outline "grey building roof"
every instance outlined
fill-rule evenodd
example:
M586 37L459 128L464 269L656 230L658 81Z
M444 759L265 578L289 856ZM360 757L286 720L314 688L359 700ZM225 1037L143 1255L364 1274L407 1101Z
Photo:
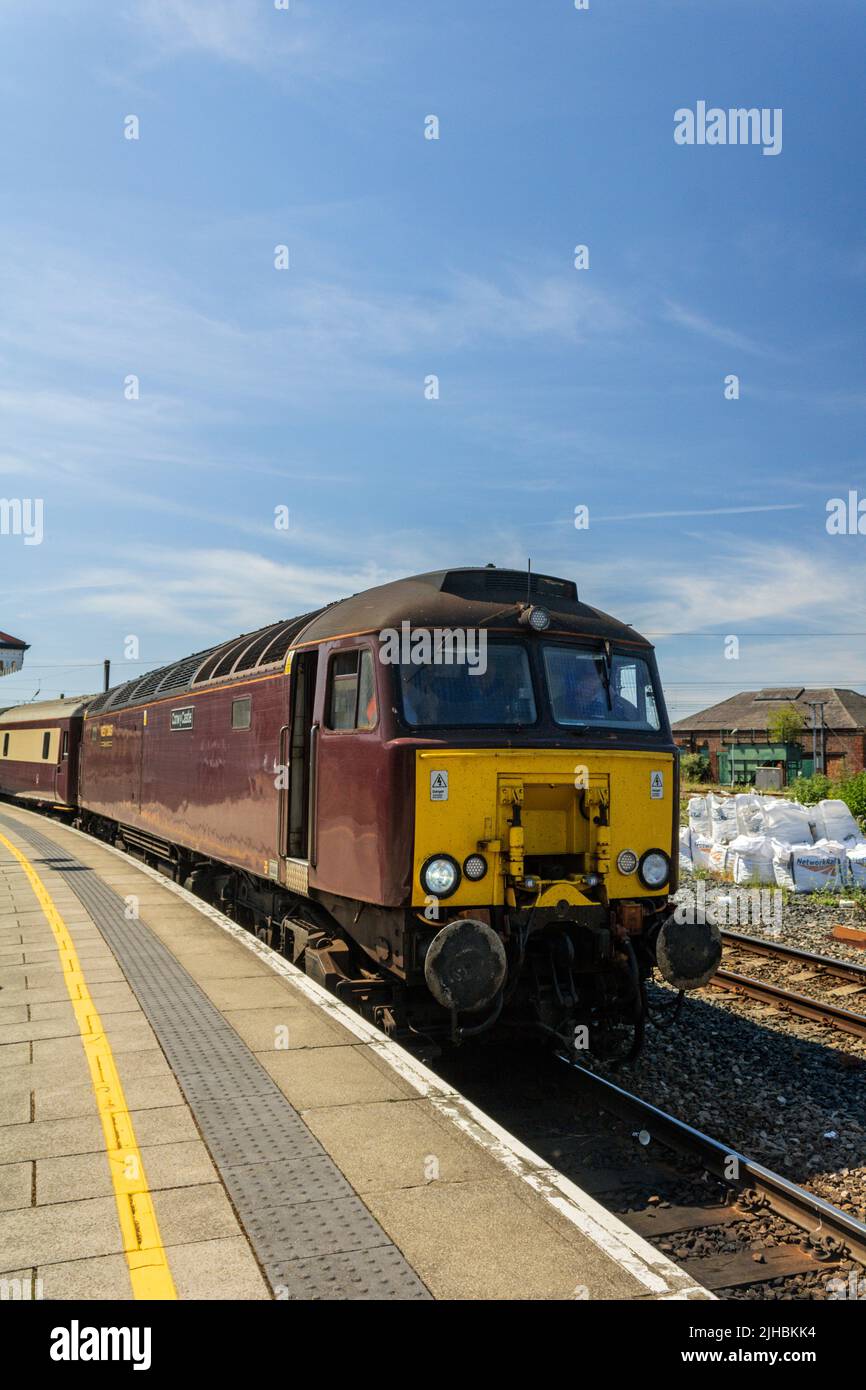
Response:
M719 703L672 724L673 733L716 733L722 730L765 731L772 715L782 707L794 705L803 715L809 727L813 716L808 701L824 701L823 719L826 727L837 731L866 732L866 696L854 690L838 688L807 688L797 687L771 687L756 691L741 692Z

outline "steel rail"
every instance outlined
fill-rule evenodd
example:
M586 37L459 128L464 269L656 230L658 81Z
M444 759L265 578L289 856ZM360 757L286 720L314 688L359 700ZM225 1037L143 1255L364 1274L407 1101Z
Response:
M743 975L720 968L709 983L713 986L742 994L761 1002L768 1002L806 1019L826 1025L855 1036L866 1039L866 1015L853 1012L836 1005L791 991L787 991L774 983Z
M857 1037L866 1038L866 1014L848 1010L830 1001L825 1001L787 989L776 982L750 976L722 966L710 982L712 986L737 992L759 1001L769 1003L812 1021L828 1025ZM783 943L769 942L735 933L723 932L723 943L734 949L752 953L760 958L813 966L817 971L848 981L862 983L866 991L866 967L801 950Z
M583 1088L594 1092L599 1105L630 1122L638 1121L642 1129L665 1146L698 1157L709 1172L740 1189L753 1188L764 1196L773 1210L813 1236L828 1237L845 1246L853 1257L866 1264L866 1224L772 1170L618 1086L560 1053L556 1058L576 1074ZM736 1175L731 1176L732 1160Z
M810 965L843 979L862 979L866 986L866 965L851 962L806 951L782 942L769 941L722 929L721 934L723 944L770 958L786 959L806 965Z

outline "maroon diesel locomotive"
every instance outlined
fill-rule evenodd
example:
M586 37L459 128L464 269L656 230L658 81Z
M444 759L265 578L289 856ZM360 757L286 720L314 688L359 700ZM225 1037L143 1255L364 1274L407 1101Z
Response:
M579 601L572 581L487 567L436 572L388 584L207 649L85 700L22 707L0 714L0 792L41 802L85 829L135 853L227 911L390 1032L460 1040L500 1025L528 1026L569 1046L581 1030L598 1051L625 1022L639 1045L646 1013L645 981L656 964L679 989L703 984L718 964L718 936L712 927L681 929L668 908L676 880L678 813L677 762L651 645L630 627Z

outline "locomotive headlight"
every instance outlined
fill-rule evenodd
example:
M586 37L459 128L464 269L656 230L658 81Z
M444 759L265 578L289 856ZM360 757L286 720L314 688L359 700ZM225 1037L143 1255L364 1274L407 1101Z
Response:
M618 856L616 862L619 872L624 875L630 875L635 871L638 865L638 857L636 853L629 849L624 849Z
M660 889L667 881L670 875L670 863L667 855L661 850L654 849L646 852L641 858L638 871L640 879L648 889Z
M447 898L455 892L460 882L460 869L456 861L448 855L438 854L425 861L420 874L421 883L426 892L438 898Z
M487 862L483 855L475 853L467 857L463 865L463 872L466 878L474 882L482 879L485 875L487 871Z

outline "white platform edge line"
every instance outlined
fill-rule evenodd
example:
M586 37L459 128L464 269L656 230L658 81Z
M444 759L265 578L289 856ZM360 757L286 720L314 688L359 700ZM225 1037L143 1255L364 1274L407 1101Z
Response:
M118 848L84 832L51 820L26 808L0 803L0 814L4 807L33 817L40 825L82 838L89 846L106 851L161 885L219 927L365 1044L460 1130L564 1217L614 1262L624 1268L652 1294L665 1299L716 1299L715 1295L692 1279L688 1274L485 1113L441 1080L434 1072L250 932L178 884Z

